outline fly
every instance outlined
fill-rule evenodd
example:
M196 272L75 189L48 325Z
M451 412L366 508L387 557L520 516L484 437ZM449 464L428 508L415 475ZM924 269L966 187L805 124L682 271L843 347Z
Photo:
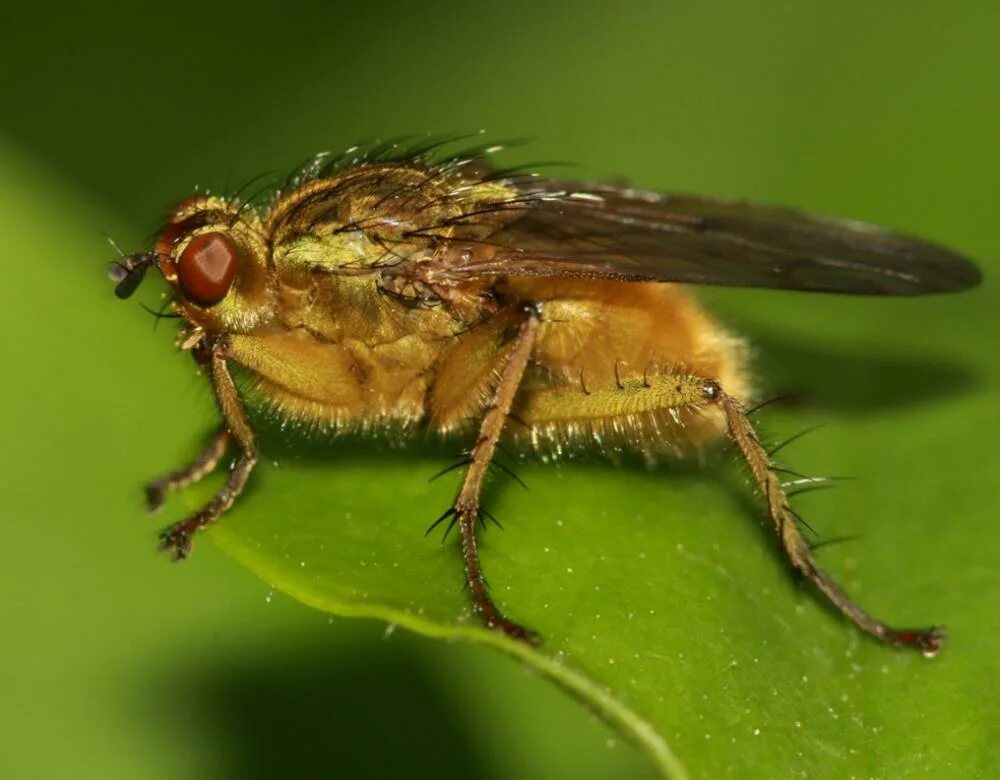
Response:
M110 268L118 297L129 298L152 267L168 282L183 329L177 343L204 366L219 406L221 425L204 451L191 463L147 485L149 508L160 506L167 492L196 482L215 469L228 449L237 452L225 486L210 502L163 532L160 543L178 559L187 558L195 532L218 519L238 499L258 459L258 441L245 409L247 392L259 398L282 422L329 431L386 429L468 436L463 479L452 506L435 522L457 527L473 607L488 627L532 643L539 636L503 614L489 595L477 550L477 525L490 517L479 502L485 478L502 439L546 455L588 443L651 454L682 453L728 438L743 455L789 561L854 623L877 639L935 655L944 641L941 628L896 629L867 614L816 563L778 471L749 418L750 384L745 345L707 314L686 285L722 285L892 296L953 292L976 286L981 277L974 263L946 249L868 224L756 204L554 180L490 167L488 147L440 160L429 147L398 152L385 148L335 157L318 155L261 206L237 197L195 196L177 206L152 250L122 258ZM249 380L242 391L233 380L234 369Z

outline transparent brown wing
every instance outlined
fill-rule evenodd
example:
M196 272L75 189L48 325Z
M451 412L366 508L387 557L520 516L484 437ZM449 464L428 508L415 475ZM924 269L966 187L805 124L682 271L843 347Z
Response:
M982 277L976 266L964 257L936 245L860 222L737 201L652 193L611 187L536 181L526 186L523 197L509 206L518 215L493 234L468 243L470 262L454 269L455 277L501 276L554 276L758 287L861 294L908 295L957 291L977 285Z

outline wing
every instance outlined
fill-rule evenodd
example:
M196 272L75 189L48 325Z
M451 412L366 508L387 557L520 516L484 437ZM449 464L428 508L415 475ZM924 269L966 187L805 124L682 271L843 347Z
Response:
M655 193L604 186L565 184L534 180L511 205L516 216L491 235L467 242L469 262L452 270L457 278L489 276L553 276L757 287L860 294L909 295L957 291L978 285L982 275L971 261L942 247L865 223L744 202Z

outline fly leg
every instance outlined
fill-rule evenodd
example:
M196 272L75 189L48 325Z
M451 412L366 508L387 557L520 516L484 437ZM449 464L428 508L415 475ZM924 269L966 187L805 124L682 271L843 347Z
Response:
M472 597L474 608L488 627L520 640L536 644L539 640L538 635L505 617L490 597L479 558L476 534L476 522L480 515L480 498L485 478L533 348L539 325L538 313L533 310L521 325L517 336L500 369L498 385L481 423L478 437L470 452L469 463L463 483L453 506L442 519L449 518L458 525L465 566L466 582Z
M227 366L224 345L219 345L212 352L210 359L211 379L224 421L227 438L232 437L242 451L232 467L227 483L209 502L183 520L167 528L160 536L160 547L164 550L171 550L175 561L186 558L190 552L192 534L216 520L220 515L230 508L242 491L251 472L257 461L255 437L244 412L238 393Z
M229 430L226 426L222 426L213 435L206 447L190 464L162 475L145 486L147 509L152 513L161 507L168 492L186 487L199 481L213 471L224 454L231 437Z
M800 533L780 479L773 469L767 450L761 444L753 427L739 402L726 394L716 381L705 379L704 392L705 399L720 408L724 414L729 435L738 446L750 469L754 479L767 502L769 514L774 523L785 553L792 565L808 579L849 619L860 628L883 642L915 648L928 657L933 657L940 649L945 636L943 630L937 627L925 629L896 629L874 618L853 601L829 575L819 568L809 546Z

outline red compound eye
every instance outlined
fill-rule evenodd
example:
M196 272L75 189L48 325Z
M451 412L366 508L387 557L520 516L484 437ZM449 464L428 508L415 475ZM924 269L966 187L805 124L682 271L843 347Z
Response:
M202 306L212 306L224 298L232 285L238 266L239 250L235 243L228 235L218 232L211 232L196 236L190 241L181 254L177 266L177 278L182 294L191 301Z

